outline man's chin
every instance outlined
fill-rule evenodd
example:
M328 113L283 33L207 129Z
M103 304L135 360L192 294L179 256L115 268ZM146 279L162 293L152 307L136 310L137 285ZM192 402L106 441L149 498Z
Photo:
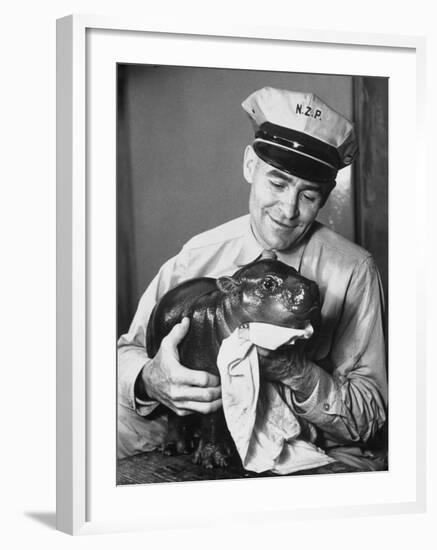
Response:
M261 226L262 231L255 232L255 235L258 241L266 248L278 251L286 251L291 249L299 242L306 231L302 231L301 227L288 228L280 226L272 221L270 223L266 223L266 219L263 226Z
M299 236L295 237L294 236L286 239L273 238L269 240L269 244L271 249L278 251L285 251L291 249L295 246L299 239Z
M274 233L270 233L269 238L265 240L269 243L269 247L277 251L286 251L292 249L301 242L304 237L308 231L309 227L303 229L301 228L295 228L290 230L276 231Z

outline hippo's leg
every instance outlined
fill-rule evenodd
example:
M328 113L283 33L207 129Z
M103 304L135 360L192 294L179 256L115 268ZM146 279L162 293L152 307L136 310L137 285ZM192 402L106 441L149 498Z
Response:
M225 467L233 464L237 465L239 461L235 445L227 428L222 408L219 411L203 416L201 420L201 426L200 439L196 450L193 457L193 462L201 465L205 468L210 469L216 467Z
M194 441L197 425L195 417L197 415L191 415L187 417L182 417L172 413L169 413L168 422L168 431L166 439L163 445L163 454L169 456L184 454L188 454L192 452L194 448Z

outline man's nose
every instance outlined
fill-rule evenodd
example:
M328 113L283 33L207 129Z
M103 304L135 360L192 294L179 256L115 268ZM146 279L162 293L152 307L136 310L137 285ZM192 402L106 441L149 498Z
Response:
M288 219L293 219L299 216L298 201L298 194L294 190L290 190L286 195L282 197L281 205L281 209L284 215Z

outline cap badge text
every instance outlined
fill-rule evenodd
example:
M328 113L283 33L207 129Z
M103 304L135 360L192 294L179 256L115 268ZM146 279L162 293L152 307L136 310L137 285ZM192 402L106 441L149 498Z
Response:
M322 111L319 109L315 109L310 106L306 106L302 104L296 104L296 114L301 114L308 117L312 117L312 118L321 120Z

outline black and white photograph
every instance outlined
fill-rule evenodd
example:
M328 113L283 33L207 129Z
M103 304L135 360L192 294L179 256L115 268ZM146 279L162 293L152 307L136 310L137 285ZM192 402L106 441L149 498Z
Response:
M6 549L119 549L123 546L161 550L283 549L289 546L327 550L429 549L436 538L437 387L437 306L434 142L437 125L437 44L433 3L420 0L404 11L396 1L367 0L361 7L346 0L305 4L284 0L235 0L201 4L198 0L23 2L7 2L3 8L2 118L3 328L2 410L2 546Z
M388 78L381 77L118 63L117 68L117 214L117 485L301 475L353 474L388 470L388 242Z

